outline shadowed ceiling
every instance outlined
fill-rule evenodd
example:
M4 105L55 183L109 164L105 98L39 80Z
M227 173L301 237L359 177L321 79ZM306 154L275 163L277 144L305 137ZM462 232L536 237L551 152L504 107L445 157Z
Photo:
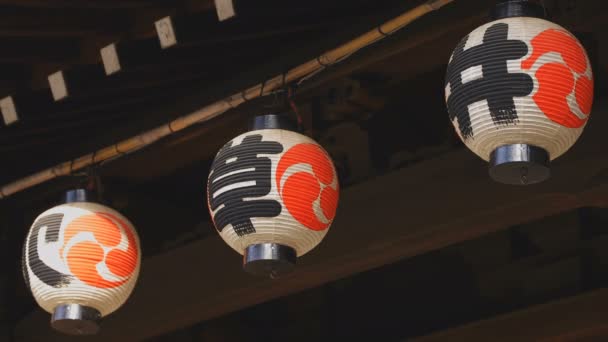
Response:
M323 244L300 260L296 271L280 280L255 279L241 272L240 256L223 243L212 227L203 196L209 165L219 146L246 129L252 115L284 109L280 93L257 99L204 123L192 127L127 156L95 166L103 185L103 200L129 217L139 230L144 256L141 277L130 301L104 322L102 333L89 341L163 341L318 340L355 339L406 340L421 336L436 341L490 340L500 328L505 339L598 338L607 337L601 309L581 310L588 302L607 303L603 289L607 282L605 246L608 199L608 156L605 152L608 108L606 101L606 3L588 0L544 2L553 20L577 34L589 52L596 78L596 99L592 117L579 142L553 165L553 179L537 186L522 188L495 184L488 178L486 164L461 145L448 119L444 104L444 71L452 49L463 36L486 20L491 1L457 1L420 19L386 39L321 72L295 89L294 101L303 119L304 130L329 151L339 171L343 192L336 220ZM0 1L0 99L10 95L17 105L19 122L0 127L1 185L157 126L280 73L365 32L415 6L422 1L369 0L288 2L271 0L234 2L236 17L219 22L213 1L94 0ZM62 191L83 181L80 173L37 186L0 201L2 266L0 310L0 341L70 341L50 331L47 314L36 306L20 274L21 243L32 221L40 212L57 203ZM181 39L179 45L161 50L153 22L170 15ZM99 50L113 42L122 56L120 72L107 76ZM56 102L47 76L61 70L68 95ZM559 324L548 312L560 312L569 319ZM508 335L511 326L521 327L521 336ZM581 313L579 320L565 314L574 309Z

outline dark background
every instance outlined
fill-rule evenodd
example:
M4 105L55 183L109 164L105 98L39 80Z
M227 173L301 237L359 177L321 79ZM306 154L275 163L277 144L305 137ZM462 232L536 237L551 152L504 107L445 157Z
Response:
M493 340L605 340L608 333L605 318L608 313L606 234L608 225L608 177L606 85L606 3L598 1L544 1L553 20L579 36L592 60L595 76L595 106L587 128L575 146L552 165L552 180L525 188L495 184L489 179L485 163L461 145L447 117L443 93L445 68L452 49L463 36L485 21L493 1L457 1L420 19L395 34L302 83L293 97L306 131L330 152L340 173L342 191L338 215L324 242L300 260L296 272L279 280L252 278L242 272L240 256L225 245L212 227L203 195L209 166L217 148L246 129L251 116L282 108L273 95L253 101L203 124L196 125L130 155L97 166L106 203L128 216L138 229L144 255L141 277L128 304L105 320L101 334L87 341L154 341L405 340L427 335L426 341ZM0 128L1 185L157 126L292 68L418 5L422 1L235 1L237 17L219 23L212 1L96 0L0 1L0 97L12 95L21 102L20 123ZM83 181L82 174L50 181L1 200L0 341L72 341L49 330L49 315L36 306L20 274L21 243L35 216L57 203L62 191ZM110 76L101 75L99 49L114 41L132 48L123 72ZM157 48L153 22L169 14L182 26L185 42L165 51ZM57 103L51 98L47 76L59 69L70 75L70 97Z

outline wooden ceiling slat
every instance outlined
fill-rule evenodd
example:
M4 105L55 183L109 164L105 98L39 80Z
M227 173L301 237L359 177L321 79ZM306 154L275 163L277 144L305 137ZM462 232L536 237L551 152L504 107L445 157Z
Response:
M471 341L603 341L608 337L608 325L605 320L608 313L608 289L600 289L587 293L535 306L522 310L465 325L412 340L416 342Z
M100 52L106 74L109 75L134 68L140 65L142 60L151 60L156 59L156 55L159 55L161 50L159 40L155 38L149 38L137 40L125 41L113 43L101 49Z
M20 91L15 94L4 97L0 101L4 101L4 103L10 104L12 108L7 108L7 110L12 109L20 122L27 122L46 110L54 102L49 88L36 91ZM2 110L3 114L5 110L3 106Z
M0 5L9 5L27 8L79 8L104 9L137 8L166 5L168 1L158 0L0 0Z
M2 53L0 53L0 63L28 63L32 64L37 63L73 63L78 62L80 54L80 42L76 40L63 38L45 38L23 37L19 38L11 37L5 37L0 40L2 47Z
M11 7L0 7L0 37L26 37L30 36L41 37L82 37L101 32L122 32L128 30L131 23L131 11L125 10L89 9L91 8L73 9L50 8L46 9Z
M102 81L106 76L102 64L92 64L90 65L86 65L78 66L58 71L48 76L50 89L56 102L70 97L74 97L86 92L91 86Z
M170 16L155 21L156 32L161 45L165 49L174 46L181 46L226 43L230 42L234 43L258 39L263 39L275 36L287 36L291 34L302 32L309 32L322 29L329 30L340 26L343 20L329 19L321 17L316 18L304 17L288 17L278 16L271 21L254 19L245 15L219 23L207 12L193 14Z

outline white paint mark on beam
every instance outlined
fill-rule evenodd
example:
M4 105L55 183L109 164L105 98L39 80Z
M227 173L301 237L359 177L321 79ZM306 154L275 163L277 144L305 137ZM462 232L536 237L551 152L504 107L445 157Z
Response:
M2 114L5 125L11 125L19 120L14 102L12 96L8 96L0 99L0 110Z
M68 96L68 91L67 86L65 82L64 76L62 71L58 71L48 76L48 79L52 94L55 101L58 101Z
M162 49L168 48L177 44L177 41L171 17L167 16L155 22L155 26L156 30L160 43Z
M119 57L116 48L116 44L112 43L102 48L100 52L106 75L111 75L120 71L121 67Z
M236 15L234 8L233 0L214 0L215 6L219 21L223 21L232 17Z

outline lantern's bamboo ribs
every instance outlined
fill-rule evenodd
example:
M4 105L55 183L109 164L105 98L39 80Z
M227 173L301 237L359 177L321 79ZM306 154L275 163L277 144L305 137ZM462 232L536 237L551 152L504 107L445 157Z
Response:
M264 82L239 92L161 126L73 160L65 162L0 187L0 199L11 195L60 176L70 175L73 171L126 154L133 152L153 143L160 139L182 130L195 124L206 121L223 113L245 102L245 98L249 100L268 94L287 83L299 80L307 76L318 72L327 66L347 58L355 52L386 37L408 25L415 20L452 2L454 0L430 0L418 6L353 39L348 42L290 70L284 74L278 75Z

